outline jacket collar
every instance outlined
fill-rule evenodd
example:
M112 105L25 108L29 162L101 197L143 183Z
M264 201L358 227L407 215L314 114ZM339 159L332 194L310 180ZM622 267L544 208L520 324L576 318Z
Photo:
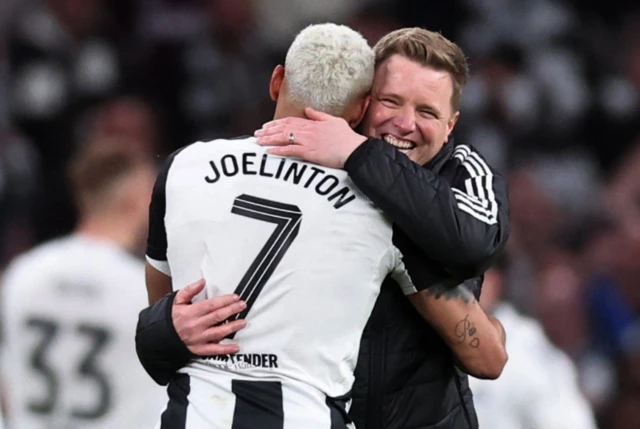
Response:
M439 152L429 161L423 165L423 167L432 171L435 173L439 173L443 167L446 162L450 159L453 152L455 148L455 143L452 135L447 142L443 146Z

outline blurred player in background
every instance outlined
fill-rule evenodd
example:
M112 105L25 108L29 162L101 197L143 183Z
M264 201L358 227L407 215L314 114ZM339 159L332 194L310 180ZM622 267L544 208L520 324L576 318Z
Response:
M535 320L522 315L509 303L503 300L504 290L504 277L506 259L502 257L495 266L487 271L483 285L481 303L485 310L500 320L508 333L506 345L509 351L510 360L499 379L490 381L469 377L469 382L473 392L480 428L503 429L596 429L596 424L588 402L581 392L578 384L577 371L571 359L549 341L545 334L542 326Z
M129 142L101 139L86 146L70 164L69 175L79 213L79 222L73 234L44 244L15 259L6 272L2 283L3 369L3 386L7 396L7 425L13 429L83 429L143 428L154 420L164 405L164 392L152 384L137 361L134 349L134 329L138 312L146 303L143 262L135 256L142 254L147 222L148 207L156 169L151 159Z

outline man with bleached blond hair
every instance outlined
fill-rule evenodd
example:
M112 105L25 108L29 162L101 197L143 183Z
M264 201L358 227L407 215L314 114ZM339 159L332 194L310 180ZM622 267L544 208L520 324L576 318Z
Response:
M326 167L344 169L363 192L393 220L393 242L401 252L418 292L404 296L411 287L402 287L402 278L391 275L385 279L361 340L349 415L359 429L431 428L436 429L476 429L478 424L466 374L493 379L500 375L507 359L504 330L498 320L486 314L478 304L482 272L505 244L509 235L507 183L471 146L454 143L451 135L460 115L459 104L469 69L462 49L438 33L418 28L407 28L392 32L375 45L376 67L370 105L360 128L367 137L354 132L352 122L307 107L305 119L298 115L273 120L256 133L259 145L267 147L267 153L301 158ZM139 356L157 382L164 383L204 346L214 351L195 321L201 316L185 301L163 300L141 314L138 333ZM318 302L318 308L333 309ZM186 288L197 290L198 284Z
M177 295L175 299L219 308L218 313L207 314L200 323L208 323L208 343L169 381L169 403L158 426L162 429L192 429L284 428L326 429L347 428L346 397L351 389L360 338L384 278L391 273L399 278L406 294L415 293L392 240L391 222L351 182L346 172L269 154L251 137L195 143L172 155L158 176L150 208L150 225L147 250L147 286L151 303L202 277L203 281ZM268 90L276 105L274 119L303 115L304 107L310 106L337 114L352 126L357 126L365 112L374 69L374 52L358 32L334 24L319 24L304 29L291 44L284 66L275 67Z

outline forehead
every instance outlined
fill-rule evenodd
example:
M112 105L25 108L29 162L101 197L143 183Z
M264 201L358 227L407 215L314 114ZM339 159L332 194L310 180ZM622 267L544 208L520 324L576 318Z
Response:
M444 109L446 105L450 105L451 98L453 93L453 84L452 79L448 72L421 65L400 55L393 55L377 67L374 79L373 88L374 93L388 92L406 99L414 101L418 104L432 104Z

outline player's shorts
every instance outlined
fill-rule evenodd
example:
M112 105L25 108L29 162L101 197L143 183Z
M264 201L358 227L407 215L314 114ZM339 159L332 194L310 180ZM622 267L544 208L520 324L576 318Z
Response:
M271 381L265 380L217 377L213 381L210 376L201 376L196 373L186 374L178 372L168 386L169 402L155 429L355 429L347 416L346 400L338 398L329 398L320 392L293 381Z

